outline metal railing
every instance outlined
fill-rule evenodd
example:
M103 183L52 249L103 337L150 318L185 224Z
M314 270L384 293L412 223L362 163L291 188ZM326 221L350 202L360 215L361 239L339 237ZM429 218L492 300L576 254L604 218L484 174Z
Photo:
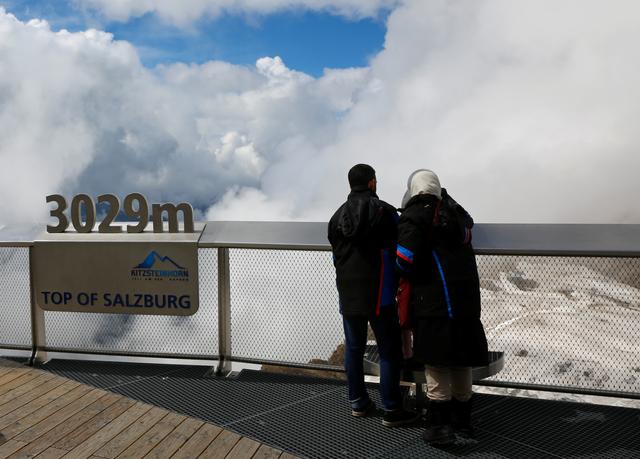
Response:
M192 317L140 316L40 311L31 302L29 241L0 241L0 348L180 358L219 359L219 370L230 369L230 362L237 361L342 370L341 349L343 335L332 263L323 223L209 222L201 237L198 250L200 281L200 310ZM640 225L478 225L474 238L481 280L484 324L491 349L505 352L505 366L502 372L484 383L490 385L640 397L640 352L636 346L640 330Z

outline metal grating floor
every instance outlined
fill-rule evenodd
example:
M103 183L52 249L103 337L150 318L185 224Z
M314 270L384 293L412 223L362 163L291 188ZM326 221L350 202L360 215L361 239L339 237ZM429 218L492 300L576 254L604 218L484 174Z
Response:
M368 458L446 458L457 457L480 458L557 458L561 457L618 458L640 458L640 410L615 407L477 394L473 414L478 428L477 440L458 443L445 449L428 448L421 440L422 425L392 429L381 426L381 416L354 418L349 413L344 382L322 379L243 370L236 379L204 378L205 367L54 360L44 365L43 369L59 375L214 423L278 448L301 456L313 458L357 457ZM371 396L380 407L377 389L372 387Z

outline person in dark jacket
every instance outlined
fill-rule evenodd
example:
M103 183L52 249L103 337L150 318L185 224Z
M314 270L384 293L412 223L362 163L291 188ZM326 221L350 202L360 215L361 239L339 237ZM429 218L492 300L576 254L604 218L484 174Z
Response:
M378 198L376 194L376 178L374 169L369 165L357 164L347 173L351 191L346 201L333 215L328 226L328 238L332 247L340 309L342 315L345 335L345 365L352 416L365 416L375 411L376 407L369 397L364 380L363 359L367 342L368 324L372 327L377 342L380 359L380 391L384 408L383 425L392 427L409 423L417 419L418 415L404 410L399 382L402 360L402 349L395 297L397 284L394 270L398 215L395 208Z
M428 170L418 170L410 176L398 229L397 264L401 278L398 296L402 329L413 331L413 353L416 360L426 365L428 406L427 415L427 427L423 435L424 440L431 444L449 444L455 440L455 432L468 437L474 435L471 423L472 367L486 365L488 357L487 343L482 323L479 278L471 240L472 217L441 186L436 174Z

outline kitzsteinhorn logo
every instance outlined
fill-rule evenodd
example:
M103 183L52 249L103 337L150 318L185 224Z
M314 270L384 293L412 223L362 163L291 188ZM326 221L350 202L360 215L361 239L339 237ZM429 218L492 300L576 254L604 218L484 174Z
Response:
M160 279L185 280L189 280L189 273L187 269L178 264L168 256L162 256L155 251L151 251L144 260L143 262L132 268L130 277L142 279Z

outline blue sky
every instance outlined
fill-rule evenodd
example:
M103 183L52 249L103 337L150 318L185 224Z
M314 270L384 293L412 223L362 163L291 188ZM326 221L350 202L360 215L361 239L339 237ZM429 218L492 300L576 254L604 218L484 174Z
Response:
M75 31L93 27L113 33L116 39L126 40L136 46L145 65L151 68L159 63L186 62L202 63L211 60L219 60L242 65L253 65L259 57L279 55L288 67L316 76L321 75L324 68L347 68L367 65L370 59L383 48L386 16L373 19L352 20L326 13L291 11L262 16L237 16L226 14L214 20L203 19L185 29L178 28L160 20L154 15L148 14L124 23L107 21L91 12L78 9L70 1L62 0L51 1L33 0L0 0L2 6L22 20L39 18L48 20L54 30L62 28Z

